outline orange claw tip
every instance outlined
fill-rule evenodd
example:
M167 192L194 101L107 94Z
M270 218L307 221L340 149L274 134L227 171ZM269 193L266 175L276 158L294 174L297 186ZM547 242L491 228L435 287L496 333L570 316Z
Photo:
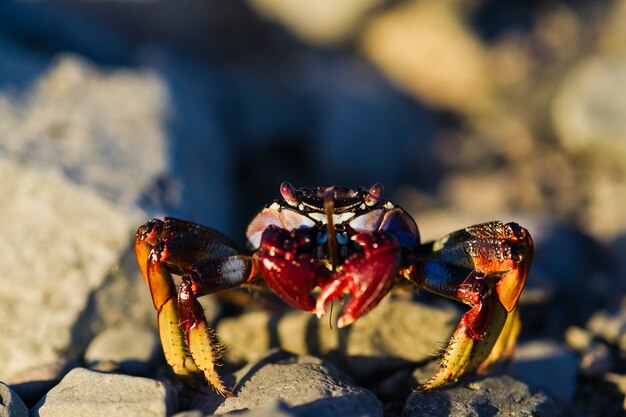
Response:
M352 324L355 320L356 319L350 316L343 315L338 319L337 326L338 328L342 328Z

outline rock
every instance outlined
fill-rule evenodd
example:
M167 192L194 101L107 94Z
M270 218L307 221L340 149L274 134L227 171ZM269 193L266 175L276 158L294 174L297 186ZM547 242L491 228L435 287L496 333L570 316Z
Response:
M118 205L133 206L143 199L155 180L166 169L164 119L166 112L165 88L160 79L148 71L118 71L105 75L79 57L65 55L57 59L45 75L38 80L34 87L17 100L12 96L0 96L0 135L3 139L0 149L0 153L41 169L53 169L61 172L75 183L87 186Z
M84 356L84 360L90 368L97 370L109 370L114 369L132 375L144 375L156 366L162 358L162 353L160 340L156 330L130 324L105 329L95 337L89 345Z
M42 74L26 91L0 91L0 177L4 194L13 196L0 203L0 244L7 249L0 254L0 261L12 265L12 272L0 278L0 298L8 300L0 306L0 331L4 336L0 342L0 355L5 359L0 366L0 380L25 369L81 355L91 338L108 325L130 321L154 324L154 313L148 292L138 273L131 246L133 235L138 225L146 221L147 216L138 206L158 206L159 197L150 196L149 189L166 165L164 128L165 102L164 86L157 77L146 71L121 70L104 73L77 57L60 55L49 70L37 68ZM28 291L15 292L14 282L28 283Z
M535 340L518 345L510 369L510 374L515 378L527 384L531 390L541 390L565 404L570 404L574 396L576 389L578 365L578 359L574 353L570 352L555 342L548 340Z
M31 407L51 389L60 382L63 377L72 369L79 365L76 360L60 360L56 362L27 369L11 376L6 382L20 397L28 407Z
M413 392L409 397L402 412L402 417L460 417L473 416L477 417L500 416L534 416L538 415L553 416L564 415L552 400L543 393L530 394L528 386L508 376L482 378L473 378L475 382L464 382L429 392Z
M491 101L490 92L492 88L489 75L486 51L480 41L463 20L461 9L454 6L452 2L410 2L400 4L386 13L382 13L372 18L366 25L362 38L362 44L366 54L396 84L419 99L435 106L472 114L483 111Z
M403 366L410 362L422 362L433 358L441 344L446 342L460 321L460 311L452 303L446 302L431 304L398 298L387 297L373 310L340 332L342 352L345 356L352 375L358 379L367 377L381 371L386 371Z
M321 1L311 0L301 1L296 4L287 0L249 0L250 5L263 16L281 23L302 39L320 45L330 45L346 41L348 37L354 33L356 26L363 18L365 14L379 4L381 0L354 0L338 3L331 1Z
M260 361L249 365L224 379L226 384L233 387L233 396L224 399L216 395L196 397L190 408L199 409L204 413L213 413L220 415L241 410L268 407L273 410L272 401L280 401L285 405L281 408L290 415L299 416L330 416L339 415L347 417L354 416L383 416L382 407L374 395L365 389L358 386L345 374L326 361L310 356L299 356L283 351L274 351Z
M604 310L597 312L592 316L587 324L589 331L600 338L613 345L619 346L626 351L626 314L621 312L613 313Z
M593 335L587 330L577 326L570 326L566 331L565 336L565 340L568 346L573 349L579 352L582 352L588 349L591 345L593 341Z
M4 249L0 254L0 262L12 265L11 273L0 276L0 298L4 300L0 305L0 356L4 359L0 365L0 378L5 379L12 374L35 366L55 362L66 355L75 356L80 354L93 334L90 327L96 305L93 295L97 289L107 287L112 291L105 291L115 302L101 307L98 320L106 321L109 310L121 320L141 317L141 305L144 312L151 310L149 296L137 297L134 288L144 287L142 280L136 276L129 279L130 269L124 269L123 256L127 251L140 218L137 211L123 210L106 201L91 190L71 182L57 172L35 170L8 160L0 156L0 181L3 185L3 191L12 197L0 203L0 244ZM16 281L28 285L16 296L15 285ZM132 304L131 308L124 310L124 304Z
M573 151L588 149L592 146L596 149L602 148L609 153L617 152L622 155L626 153L626 58L620 57L592 56L574 67L561 85L553 102L552 111L553 122L563 145L566 149Z
M593 344L585 351L584 351L580 361L580 373L588 377L597 377L603 375L611 369L613 365L613 359L607 346L602 343L598 342Z
M178 410L176 392L169 385L153 380L145 378L95 372L82 368L76 368L66 375L61 382L46 395L31 411L31 416L35 417L54 416L104 416L108 417L121 416L169 416Z
M0 417L28 417L29 415L28 409L24 403L16 393L8 386L2 382L0 382Z

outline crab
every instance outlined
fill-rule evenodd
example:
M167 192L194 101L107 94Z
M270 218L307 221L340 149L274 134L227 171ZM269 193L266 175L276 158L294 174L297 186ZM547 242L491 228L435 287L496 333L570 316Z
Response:
M215 369L223 348L204 315L197 297L262 282L290 307L323 316L331 302L349 296L337 322L339 328L347 326L374 308L395 286L408 283L469 306L441 355L439 367L434 375L417 389L432 390L472 372L484 373L498 360L511 358L520 329L518 303L532 261L533 241L527 230L515 223L489 222L467 227L434 241L421 243L418 228L412 217L398 205L382 198L383 186L377 183L370 188L321 187L296 189L286 181L279 186L282 197L263 208L248 225L246 235L250 251L242 253L228 237L214 229L176 218L153 219L138 228L135 238L135 254L143 277L149 288L157 315L159 332L166 360L176 374L186 380L201 374L217 393L227 397L229 391ZM181 277L177 287L173 275Z

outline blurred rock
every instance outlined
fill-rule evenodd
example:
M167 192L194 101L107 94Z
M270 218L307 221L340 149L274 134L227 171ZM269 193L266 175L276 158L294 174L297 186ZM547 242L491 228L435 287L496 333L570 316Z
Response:
M473 416L477 417L500 416L534 416L538 415L553 416L565 415L551 398L542 393L531 394L528 386L508 376L500 376L481 379L473 378L473 382L462 381L458 384L441 388L431 392L413 392L409 397L402 412L402 417L458 417Z
M356 378L364 378L380 371L385 371L405 365L409 362L418 362L430 359L437 351L440 342L447 341L460 319L460 312L450 303L429 304L391 296L386 298L373 310L346 328L337 330L336 319L339 312L334 313L332 329L327 318L318 319L313 315L298 311L291 311L277 318L264 310L246 313L238 317L223 319L218 323L216 331L223 343L230 348L223 355L227 361L237 363L249 363L265 355L271 348L278 347L298 354L331 355L345 363Z
M535 340L518 345L510 369L510 374L515 378L525 383L532 390L541 390L565 404L571 404L576 390L576 381L579 364L576 355L550 340Z
M53 387L58 384L65 375L72 369L78 366L77 360L60 360L56 362L27 369L11 376L6 382L20 397L28 407L32 407L41 398Z
M553 103L552 112L553 123L564 147L571 151L589 150L593 148L602 150L608 155L616 153L622 156L626 155L626 57L610 57L596 56L587 59L573 68L559 89Z
M611 369L613 365L613 359L607 346L602 343L593 343L587 350L583 352L580 362L580 373L588 377L597 377L603 375Z
M169 385L150 379L90 371L83 368L76 368L65 376L61 382L54 388L32 409L30 415L34 417L45 416L61 416L65 417L78 416L110 417L119 416L168 416L177 411L178 407L176 393Z
M83 359L89 367L95 370L118 370L129 375L144 375L158 364L162 358L161 344L158 335L154 329L130 324L106 328L94 338L88 346Z
M76 327L78 322L84 324L91 323L95 300L90 298L97 289L108 283L118 283L121 291L111 293L120 303L107 306L118 317L137 318L141 306L149 305L149 297L138 297L133 289L144 285L139 277L128 282L128 276L115 278L119 274L121 257L128 249L135 229L141 218L137 211L123 210L104 200L90 189L72 183L55 171L40 171L6 160L0 154L0 182L6 195L12 196L0 205L0 245L5 248L0 254L0 262L11 266L11 274L2 275L0 314L0 355L5 359L0 366L0 376L6 376L34 366L53 362L67 354L78 355L92 335L90 327ZM123 312L116 309L131 301L134 307ZM16 296L16 281L26 286ZM107 310L99 311L99 320L106 321Z
M488 70L486 52L480 41L464 21L460 7L453 2L428 2L419 1L401 3L391 10L373 17L367 24L362 37L362 45L367 56L388 75L393 82L419 99L435 106L471 114L480 113L490 106L492 87Z
M587 324L589 331L600 338L611 344L619 347L622 351L626 352L626 311L620 311L616 313L610 313L606 310L595 312Z
M18 395L5 384L0 381L0 417L28 417L29 415L28 409Z
M0 146L0 153L39 169L58 170L75 183L86 186L117 205L133 206L145 198L156 177L164 172L166 166L164 125L166 113L166 101L164 84L156 75L148 71L119 70L106 75L78 57L66 55L59 57L42 77L37 80L32 89L17 99L12 95L0 95L0 137L4 138Z
M573 349L579 352L582 352L588 349L591 345L593 341L593 335L586 329L576 326L570 326L566 331L565 336L565 340L568 346Z
M303 40L319 45L332 45L344 42L355 32L357 26L367 13L382 2L381 0L349 0L338 3L331 0L305 0L295 3L288 0L247 0L260 15L281 23Z
M292 416L337 416L354 417L367 415L373 417L383 415L381 405L372 393L355 385L349 377L329 363L311 356L299 356L283 351L274 351L258 362L251 364L232 375L224 378L226 385L233 387L233 396L224 399L216 395L197 395L190 408L217 415L221 415L239 410L249 409L254 410L259 407L270 407L270 410L276 410L275 405L267 405L273 401L281 401L285 407L278 407ZM273 414L257 414L261 415L275 415Z
M460 311L451 303L430 304L403 299L387 297L373 310L340 332L342 350L352 374L358 379L367 377L381 371L388 371L411 362L419 362L432 359L440 347L445 344L460 321Z

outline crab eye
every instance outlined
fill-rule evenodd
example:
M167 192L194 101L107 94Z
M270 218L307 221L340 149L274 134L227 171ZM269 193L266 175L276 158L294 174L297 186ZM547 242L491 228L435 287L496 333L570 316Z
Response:
M369 189L368 193L365 197L364 201L367 206L372 206L379 202L381 199L383 192L383 188L382 184L378 183L376 183Z
M290 183L285 181L281 183L280 187L280 191L282 196L287 203L292 206L296 206L298 205L298 201L295 194L296 194L296 190L295 189Z

